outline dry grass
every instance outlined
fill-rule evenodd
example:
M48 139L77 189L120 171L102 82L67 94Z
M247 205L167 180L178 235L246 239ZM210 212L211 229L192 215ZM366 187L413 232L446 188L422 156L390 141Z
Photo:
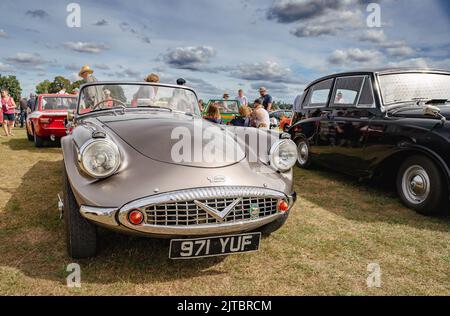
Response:
M26 141L24 131L16 131L17 135L14 139L0 138L0 295L7 295L252 295L450 295L450 222L448 218L432 219L422 217L404 208L392 194L367 186L361 186L352 180L321 171L296 171L296 188L300 198L286 226L271 237L264 240L260 253L173 263L167 259L168 241L136 239L105 232L101 234L101 252L97 258L78 262L82 268L82 288L73 290L65 286L66 266L73 261L66 256L63 228L56 209L56 194L61 191L61 152L56 148L38 150ZM374 262L380 264L382 271L382 287L375 289L366 288L367 265Z

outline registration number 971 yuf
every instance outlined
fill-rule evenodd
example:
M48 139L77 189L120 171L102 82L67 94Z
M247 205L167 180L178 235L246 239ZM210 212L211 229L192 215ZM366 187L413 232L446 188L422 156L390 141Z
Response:
M248 234L234 235L207 238L171 240L169 259L186 259L193 258L217 256L258 251L261 238L261 233L252 233Z

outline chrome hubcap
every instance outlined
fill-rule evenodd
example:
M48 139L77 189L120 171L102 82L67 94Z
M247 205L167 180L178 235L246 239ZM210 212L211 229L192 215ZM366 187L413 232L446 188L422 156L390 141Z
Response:
M428 197L430 193L430 179L426 171L420 166L410 166L405 172L403 176L402 185L403 192L406 198L410 203L415 204L420 204L424 202Z
M309 156L309 150L307 144L304 142L300 142L300 143L298 146L298 160L301 165L305 165L307 163Z

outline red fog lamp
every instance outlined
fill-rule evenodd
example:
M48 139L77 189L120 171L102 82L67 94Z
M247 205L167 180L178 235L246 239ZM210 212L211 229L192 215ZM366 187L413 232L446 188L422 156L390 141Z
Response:
M129 222L134 225L139 225L143 223L144 219L144 214L139 210L133 210L129 213L128 218Z
M279 200L277 204L277 211L282 212L287 212L289 209L289 203L287 201L283 200Z

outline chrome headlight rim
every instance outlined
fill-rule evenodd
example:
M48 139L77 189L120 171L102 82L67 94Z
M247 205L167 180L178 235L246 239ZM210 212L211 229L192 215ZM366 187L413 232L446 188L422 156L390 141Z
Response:
M104 179L110 177L116 173L119 169L122 163L122 156L120 151L117 145L113 141L106 139L92 139L88 141L80 148L78 158L79 164L84 173L91 177L95 179ZM87 151L93 146L100 144L101 143L111 146L115 153L117 162L115 166L109 172L102 175L97 174L93 174L84 164L84 156Z
M297 147L293 141L289 139L283 139L285 140L280 140L274 143L271 148L269 154L269 159L271 167L276 170L283 173L286 172L290 171L295 165L297 161L298 157L294 157L292 165L289 168L285 167L286 168L282 167L275 162L275 154L279 149L282 145L287 144L291 146L292 146L293 151L294 155L298 156Z

